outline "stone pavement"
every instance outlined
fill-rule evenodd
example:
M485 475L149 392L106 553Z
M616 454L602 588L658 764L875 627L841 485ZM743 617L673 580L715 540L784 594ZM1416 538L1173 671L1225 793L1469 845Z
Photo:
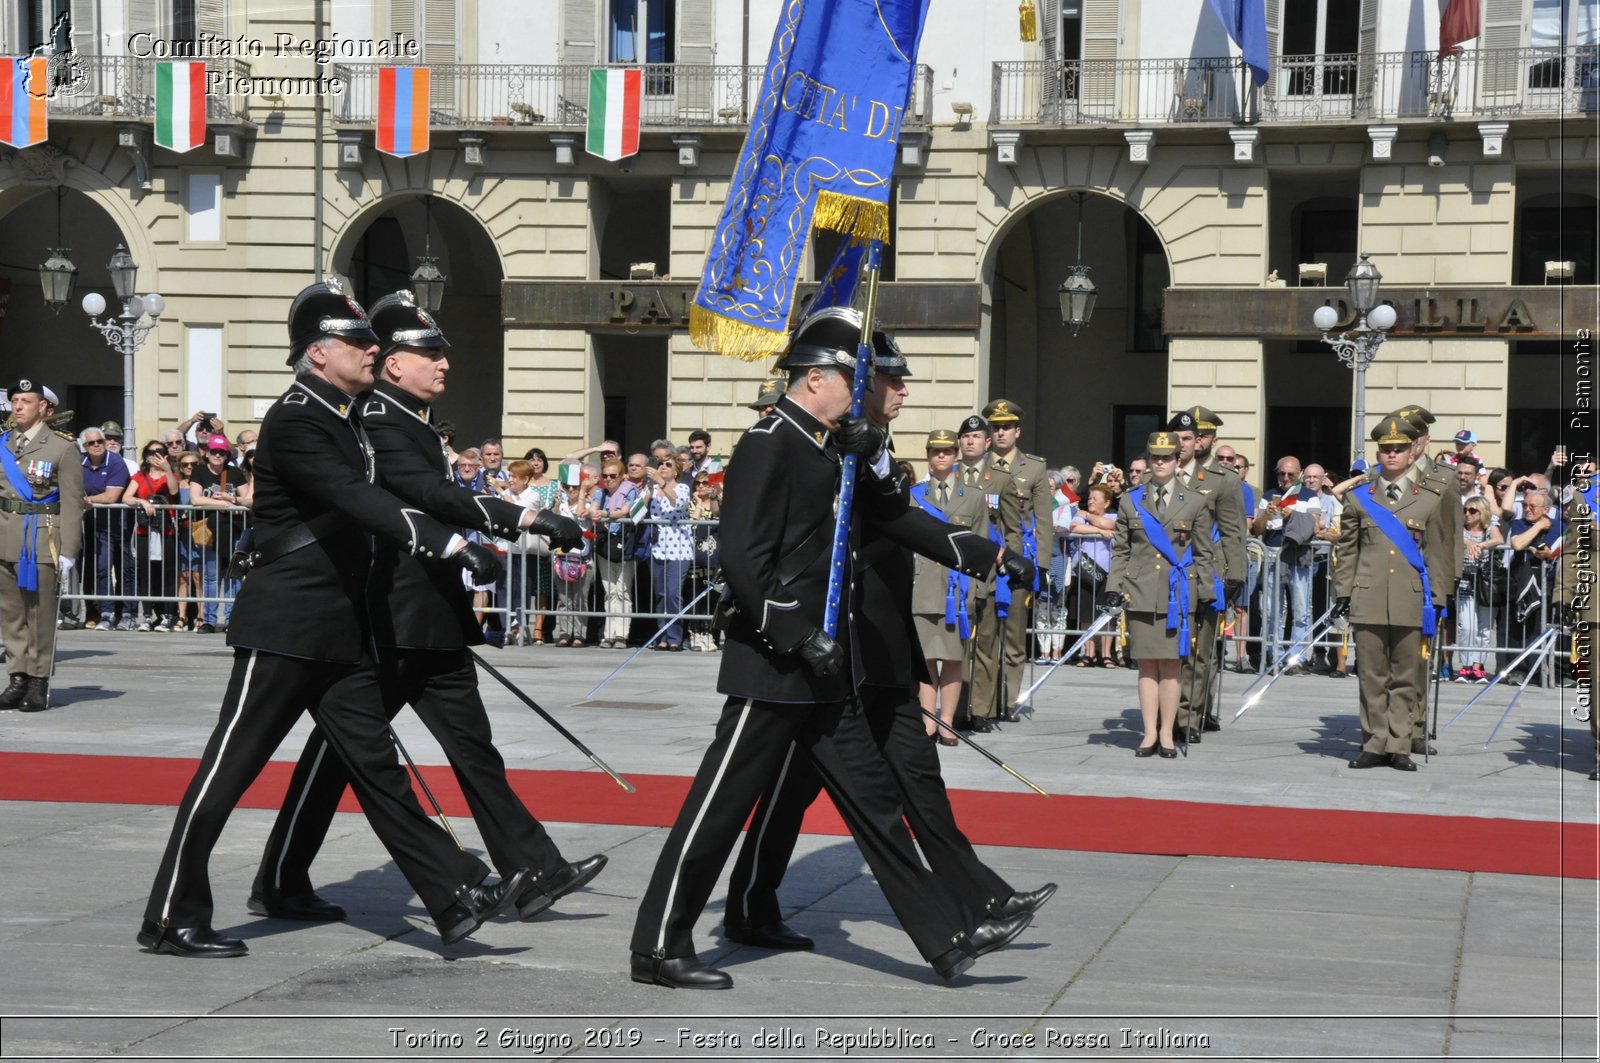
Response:
M1597 880L1249 859L984 847L983 856L1020 888L1054 879L1063 889L1019 940L946 987L918 960L848 837L805 835L782 891L791 924L818 939L816 953L780 955L734 945L721 937L719 892L696 930L702 956L735 975L731 993L689 993L635 985L625 975L632 916L665 832L656 828L554 821L551 833L570 857L607 852L606 873L531 924L500 921L447 948L359 815L340 815L314 871L323 893L351 910L345 925L297 925L249 917L243 905L272 813L248 808L235 814L211 862L218 926L250 940L249 958L198 963L144 954L132 939L172 815L171 806L0 802L1 1058L748 1058L1320 1058L1596 1058ZM1441 754L1416 773L1347 770L1355 723L1355 684L1316 677L1285 679L1240 721L1178 761L1134 760L1138 732L1132 672L1065 669L1040 693L1035 717L983 742L1053 794L1163 798L1232 804L1596 823L1596 799L1581 731L1567 714L1570 691L1528 691L1487 750L1483 741L1510 697L1498 688L1440 739ZM220 637L66 632L53 712L0 715L0 751L196 757L213 721L229 659ZM714 661L701 654L647 654L591 699L589 690L627 655L618 651L534 648L486 653L621 773L691 775L715 720ZM484 689L503 752L512 768L593 770L589 763L485 676ZM1026 794L1020 784L966 747L942 751L951 787ZM419 762L443 763L427 732L407 713L398 728ZM1451 684L1442 691L1443 721L1476 691ZM1231 716L1246 679L1227 674L1223 706ZM454 821L469 848L479 844L470 819ZM292 758L305 728L278 755Z

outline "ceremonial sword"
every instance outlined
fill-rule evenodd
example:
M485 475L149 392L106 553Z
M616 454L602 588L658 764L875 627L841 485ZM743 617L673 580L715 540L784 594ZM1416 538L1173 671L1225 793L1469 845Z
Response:
M1507 668L1502 670L1474 697L1445 724L1443 730L1447 730L1452 725L1474 705L1486 695L1523 661L1536 652L1548 641L1552 641L1560 634L1560 629L1553 627L1548 629L1518 655ZM1528 673L1485 744L1486 749L1532 677L1531 669Z
M1076 654L1096 635L1123 611L1122 607L1105 606L1101 609L1095 621L1075 643L1046 669L1044 674L1022 693L1017 700L1018 708L1027 703L1035 692L1046 683L1056 669L1069 660Z
M637 657L659 639L672 625L687 615L699 601L703 599L713 590L718 588L721 584L709 583L705 589L663 624L659 626L657 631L584 696L591 699L602 688L633 662Z
M1244 702L1232 718L1236 720L1262 699L1270 688L1297 659L1296 653L1301 647L1312 645L1331 628L1334 621L1331 617L1334 606L1330 606L1314 624L1312 630L1305 639L1298 640L1290 646L1288 652L1280 656L1271 669L1262 673L1244 693L1247 694L1264 680L1268 680L1266 686Z

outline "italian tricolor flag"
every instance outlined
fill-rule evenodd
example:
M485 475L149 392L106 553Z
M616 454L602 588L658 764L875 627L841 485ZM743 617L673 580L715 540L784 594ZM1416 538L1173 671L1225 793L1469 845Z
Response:
M177 152L186 152L204 144L206 131L205 64L202 60L181 62L160 62L156 64L156 106L155 141L158 146Z
M639 149L640 106L642 95L642 72L639 68L619 69L593 68L590 73L586 151L609 161L615 161L636 154Z

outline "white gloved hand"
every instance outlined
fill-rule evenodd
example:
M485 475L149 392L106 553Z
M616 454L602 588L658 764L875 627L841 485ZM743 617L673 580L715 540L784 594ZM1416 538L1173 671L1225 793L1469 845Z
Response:
M68 580L72 571L75 566L75 559L71 557L63 557L58 560L58 583L64 585Z

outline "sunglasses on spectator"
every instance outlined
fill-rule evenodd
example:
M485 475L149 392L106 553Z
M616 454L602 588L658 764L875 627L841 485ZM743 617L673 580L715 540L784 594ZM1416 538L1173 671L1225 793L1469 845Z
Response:
M153 449L149 449L143 452L143 456L146 457L163 456L165 452L164 449L158 448Z
M613 472L608 472L603 474L602 473L604 479L615 479L620 478L621 474Z
M199 462L195 460L186 460L179 463L181 468L188 469L196 468L199 464Z
M1298 474L1293 471L1281 470L1277 470L1276 475L1281 478L1288 477L1293 477Z
M91 439L85 441L85 446L105 445L105 439Z

